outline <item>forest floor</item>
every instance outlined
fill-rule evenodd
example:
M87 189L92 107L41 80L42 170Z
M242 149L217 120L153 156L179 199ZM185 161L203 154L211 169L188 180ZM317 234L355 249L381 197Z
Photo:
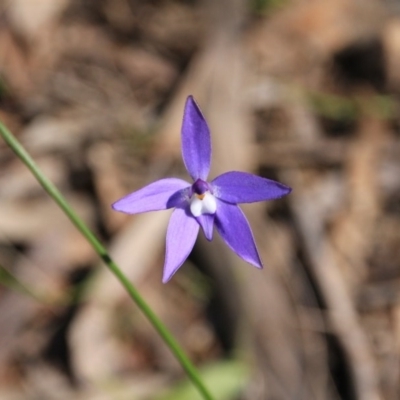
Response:
M205 1L195 0L1 0L0 5L0 120L15 134L80 215L108 247L111 254L200 368L237 363L248 372L222 376L222 368L213 373L215 386L233 384L233 390L220 399L398 400L400 391L400 8L394 0L311 0ZM185 377L180 366L82 236L56 206L5 143L0 140L0 398L5 400L34 399L155 399ZM294 189L284 199L242 207L252 227L265 267L261 272L239 259L218 238L209 243L201 235L188 261L167 285L161 283L169 211L130 216L112 211L111 204L124 195L166 175L187 178L181 159L180 132L184 102L192 93L210 125L213 146L212 177L229 170L243 170L281 181Z

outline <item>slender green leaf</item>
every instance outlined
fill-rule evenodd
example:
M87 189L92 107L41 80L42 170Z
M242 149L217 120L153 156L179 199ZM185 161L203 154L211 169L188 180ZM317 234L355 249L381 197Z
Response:
M0 134L6 142L27 167L45 190L65 213L71 221L87 240L109 269L119 281L136 304L153 326L179 362L184 370L203 398L207 400L213 400L213 398L204 384L197 371L197 370L181 347L167 328L161 321L141 296L135 287L124 274L115 262L111 258L106 249L99 240L69 204L59 190L47 178L21 144L9 130L0 121Z
M236 398L242 389L243 390L249 378L249 371L247 367L244 363L234 360L229 360L216 363L201 369L200 374L207 386L216 400L230 400ZM202 400L198 393L194 389L187 380L179 384L152 400Z

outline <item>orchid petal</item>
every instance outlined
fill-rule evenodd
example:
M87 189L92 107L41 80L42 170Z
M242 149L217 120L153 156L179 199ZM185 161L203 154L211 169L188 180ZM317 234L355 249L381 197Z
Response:
M185 261L193 248L199 231L199 225L195 218L190 215L186 209L182 208L176 208L173 212L168 226L166 240L166 255L162 282L164 283L168 282Z
M189 96L186 102L181 133L182 139L182 154L184 163L187 170L191 177L195 180L200 179L205 180L207 177L210 169L211 151L211 142L209 129L207 123L193 97Z
M190 184L181 179L173 178L165 178L152 183L136 191L131 193L114 203L111 207L115 210L130 214L143 213L143 212L161 210L171 208L179 205L182 203L185 190L190 187Z
M196 219L202 228L204 233L207 240L211 241L212 239L213 234L213 230L215 214L204 214L197 217L196 218Z
M258 253L250 226L246 218L240 208L236 205L231 204L218 200L217 213L216 211L215 223L217 230L228 246L242 259L258 268L262 268L262 262Z
M249 203L280 198L290 193L292 189L285 185L275 181L264 178L249 173L232 171L223 174L214 179L211 183L214 195L221 200L234 204L241 203Z
M197 217L204 214L215 214L217 206L216 199L211 193L207 192L201 198L195 194L190 201L190 210L193 216Z

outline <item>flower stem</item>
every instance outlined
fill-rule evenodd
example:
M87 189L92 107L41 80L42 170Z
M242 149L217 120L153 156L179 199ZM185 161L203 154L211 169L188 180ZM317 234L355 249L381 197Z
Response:
M170 349L202 396L205 400L213 400L213 398L204 384L196 368L165 325L161 321L141 296L137 290L117 265L111 258L107 251L100 241L71 207L61 193L52 182L47 179L43 174L34 161L21 144L9 130L0 122L0 134L5 141L28 168L44 189L54 200L88 241L96 252L122 285L139 308L144 314Z

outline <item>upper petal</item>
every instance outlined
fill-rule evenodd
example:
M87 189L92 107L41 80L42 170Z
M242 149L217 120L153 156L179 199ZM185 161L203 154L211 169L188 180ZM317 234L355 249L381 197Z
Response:
M168 282L175 273L181 266L187 258L194 246L198 233L200 227L197 221L183 208L176 208L173 212L168 226L166 240L166 255L162 282L164 283Z
M281 183L244 172L231 171L223 174L214 179L211 183L214 195L218 198L227 202L235 204L240 203L248 203L279 198L290 193L292 189Z
M230 248L240 257L247 262L259 268L262 268L262 262L258 253L250 226L246 218L241 210L238 206L218 200L218 204L215 219L215 225L219 233Z
M184 163L188 172L193 180L201 179L206 180L210 169L211 151L211 147L210 132L207 123L193 97L190 95L187 99L185 107L181 134L182 138L182 154Z
M184 189L189 188L190 184L181 179L173 178L165 178L150 184L136 191L131 193L117 201L111 206L114 210L132 214L165 209L177 206L183 201L182 197L184 193Z

